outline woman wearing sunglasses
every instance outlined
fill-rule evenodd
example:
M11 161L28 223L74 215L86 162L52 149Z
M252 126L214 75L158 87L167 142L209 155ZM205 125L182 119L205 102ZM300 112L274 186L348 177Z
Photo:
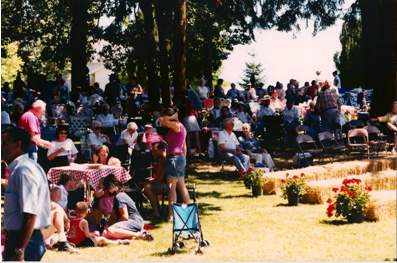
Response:
M87 142L88 146L90 147L93 153L98 152L99 148L105 143L111 144L109 137L105 134L102 134L101 132L102 126L101 122L97 121L93 121L91 125L92 131L94 131L89 134L88 133Z
M78 151L75 146L72 140L67 138L68 136L68 130L67 126L59 126L56 130L56 135L57 139L51 143L55 146L48 150L47 155L49 162L49 168L62 166L66 166L73 162L76 159Z

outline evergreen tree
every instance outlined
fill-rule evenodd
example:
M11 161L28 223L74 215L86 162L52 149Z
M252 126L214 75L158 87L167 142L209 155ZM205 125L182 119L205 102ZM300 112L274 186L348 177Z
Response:
M261 82L265 84L266 82L266 78L261 74L265 71L264 70L261 63L256 63L255 61L255 57L256 57L255 53L247 53L251 56L252 60L251 62L246 62L245 65L246 66L243 72L243 76L240 78L242 79L242 83L238 83L240 86L245 88L247 83L251 83L256 82L257 84L261 83Z

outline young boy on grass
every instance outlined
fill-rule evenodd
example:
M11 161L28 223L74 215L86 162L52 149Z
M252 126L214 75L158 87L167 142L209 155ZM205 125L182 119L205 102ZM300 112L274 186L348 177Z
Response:
M126 245L130 244L131 240L120 240L122 239L115 240L111 240L99 235L90 232L89 229L87 220L83 219L88 215L88 205L84 202L77 202L76 206L74 211L77 217L70 220L69 240L77 246L75 247L93 247L99 245L107 245L111 244L113 245L122 244Z

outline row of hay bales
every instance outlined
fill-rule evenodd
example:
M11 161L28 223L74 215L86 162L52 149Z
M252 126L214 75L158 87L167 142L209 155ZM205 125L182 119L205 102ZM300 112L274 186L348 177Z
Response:
M307 193L303 197L301 201L303 203L318 204L322 204L326 202L328 198L335 196L332 188L341 186L344 178L339 178L337 179L323 180L317 181L313 181L307 182L307 188L306 186ZM364 190L365 186L371 186L374 191L389 190L396 190L396 170L387 170L385 171L368 173L361 175L350 176L344 177L350 179L355 178L359 179L363 182L358 185L360 190Z
M369 173L384 171L389 169L396 170L396 158L386 158L384 159L374 160L354 161L330 163L323 165L311 166L304 168L292 170L280 171L272 173L266 173L267 180L263 188L265 194L274 194L281 195L281 179L285 179L288 172L289 176L299 175L304 172L307 181L314 181L336 179L354 175L358 176Z
M357 161L353 161L337 163L333 163L293 170L283 171L272 173L266 173L268 179L263 188L265 194L274 194L281 195L281 179L285 179L287 172L290 176L299 175L304 172L307 182L307 194L303 196L301 203L320 204L324 204L328 198L332 198L335 194L332 190L333 187L340 187L344 178L356 178L361 179L362 183L360 186L363 190L366 185L370 185L374 191L371 192L371 200L369 206L364 213L364 217L369 220L373 220L377 221L389 217L396 217L396 191L397 187L396 158L385 158L387 159Z

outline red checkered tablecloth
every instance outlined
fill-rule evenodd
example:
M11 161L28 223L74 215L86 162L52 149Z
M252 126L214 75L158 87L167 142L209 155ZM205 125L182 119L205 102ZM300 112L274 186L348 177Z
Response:
M87 182L91 182L95 189L98 187L99 181L100 178L105 177L110 174L114 174L118 180L122 183L124 183L131 179L131 177L127 171L123 167L119 167L103 165L98 169L89 169L87 164L73 164L69 166L51 168L47 175L48 180L52 182L53 184L57 184L62 174L66 173L75 175L77 180L86 180Z

